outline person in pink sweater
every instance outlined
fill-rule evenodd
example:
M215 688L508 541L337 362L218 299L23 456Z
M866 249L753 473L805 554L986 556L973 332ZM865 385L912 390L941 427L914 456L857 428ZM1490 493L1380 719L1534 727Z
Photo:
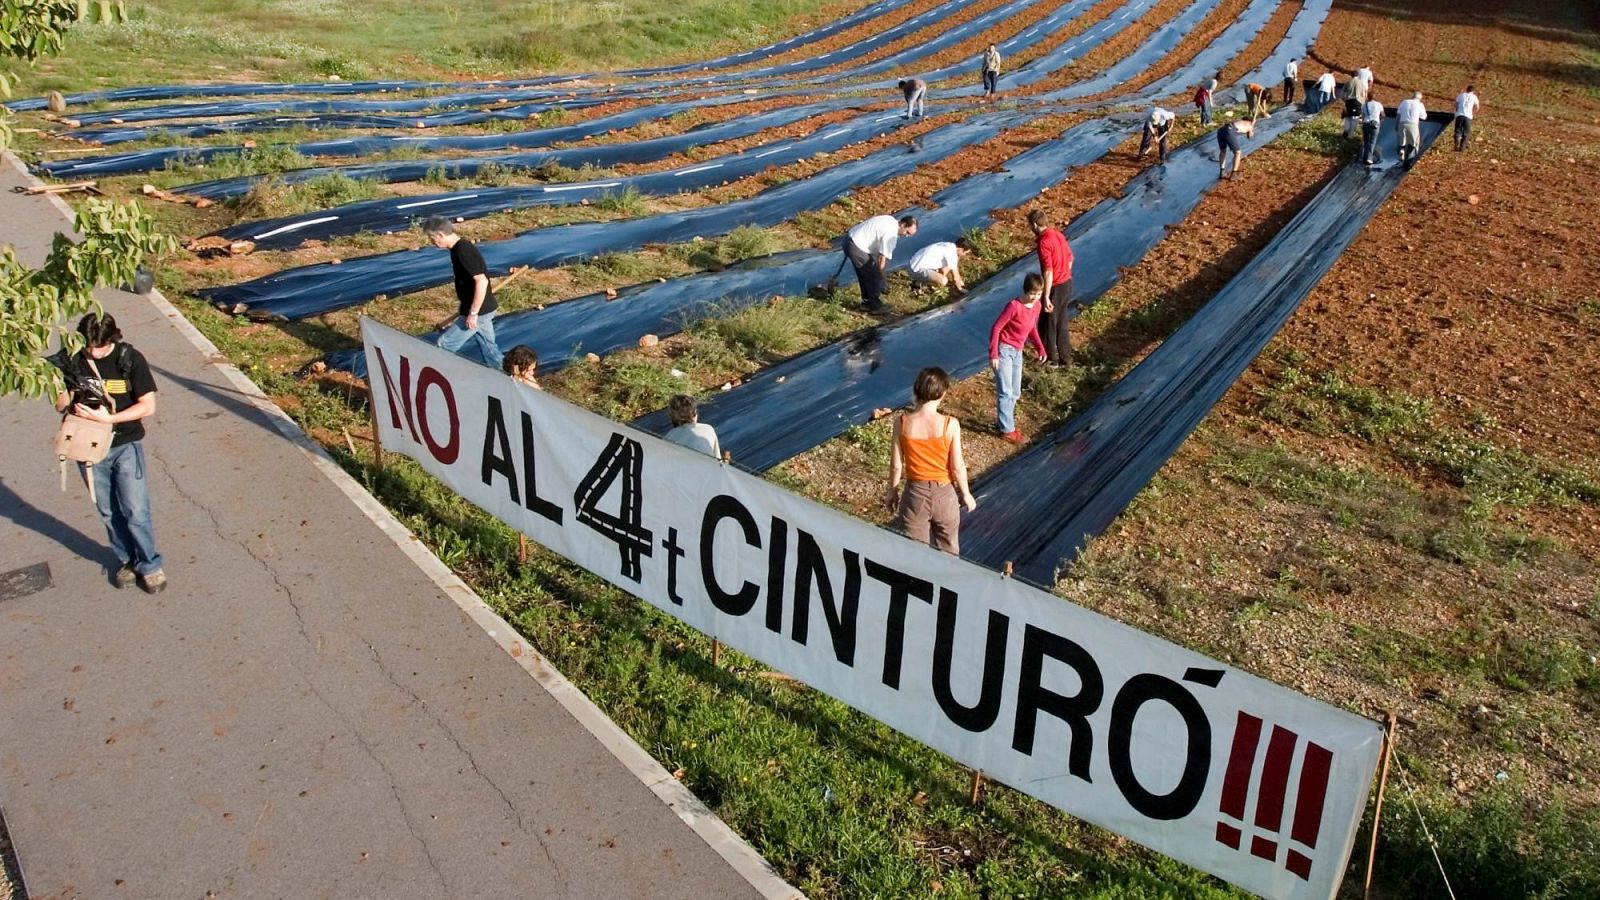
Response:
M1020 443L1023 437L1014 420L1015 405L1020 397L1025 344L1032 341L1040 361L1046 359L1046 349L1038 329L1044 280L1038 273L1030 273L1024 278L1022 295L1009 301L992 326L989 345L990 366L996 377L998 432L1009 441Z

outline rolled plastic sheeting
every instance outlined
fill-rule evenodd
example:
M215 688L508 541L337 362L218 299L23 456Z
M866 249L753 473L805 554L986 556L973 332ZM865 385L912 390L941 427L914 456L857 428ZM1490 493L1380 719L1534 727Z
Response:
M983 477L976 487L980 507L962 525L963 552L966 557L997 567L1011 560L1016 575L1042 585L1053 585L1058 565L1075 557L1091 538L1103 532L1187 438L1269 342L1399 184L1406 170L1395 163L1397 137L1390 117L1381 136L1386 164L1373 169L1350 163L1208 303L1137 366L1082 413ZM1452 117L1432 115L1422 128L1423 151L1430 146Z
M764 370L735 388L702 403L702 418L717 425L720 444L745 468L761 472L871 419L875 409L902 405L917 372L925 366L940 365L956 380L970 377L987 369L989 328L1005 304L1020 293L1022 278L1039 267L1031 253L974 287L966 298L807 353ZM1166 166L1152 166L1130 181L1121 198L1105 200L1072 222L1067 233L1074 249L1073 303L1091 305L1120 280L1120 269L1134 265L1163 238L1167 227L1183 220L1217 181L1216 140L1210 133L1169 154ZM1259 124L1257 142L1269 141L1290 128L1301 117L1279 114ZM637 426L659 433L669 427L661 412L638 419ZM1129 120L1111 138L1112 145L1133 133L1140 124Z
M749 198L723 205L621 221L584 223L531 230L510 239L479 244L491 273L503 274L514 266L546 267L610 252L631 251L650 243L686 241L698 236L724 234L740 226L771 226L845 195L854 185L885 180L915 169L918 165L943 159L962 148L996 136L1017 114L983 116L939 128L906 143L767 190ZM450 270L446 251L433 248L373 255L340 263L299 267L241 284L203 290L200 294L225 309L273 319L296 319L337 310L368 301L379 294L393 297L449 282Z

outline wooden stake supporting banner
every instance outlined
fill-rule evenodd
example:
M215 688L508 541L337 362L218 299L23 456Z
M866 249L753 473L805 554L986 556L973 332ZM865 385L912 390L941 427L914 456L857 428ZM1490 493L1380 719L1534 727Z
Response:
M374 462L375 468L381 471L384 467L383 450L375 406L369 397L369 421L372 431L372 440L374 448Z
M527 562L528 554L528 541L526 535L519 534L518 563L525 566Z
M720 667L720 652L721 648L720 641L716 639L713 639L712 652L712 661L714 667Z
M984 776L982 770L974 770L972 780L970 794L970 804L975 807L979 805L984 781Z
M352 437L348 429L349 428L341 428L349 453L354 460L357 456Z
M1363 894L1363 900L1370 900L1375 864L1375 857L1382 809L1391 759L1398 722L1396 714L1391 710L1385 712L1385 730L1379 781L1370 839L1369 854Z

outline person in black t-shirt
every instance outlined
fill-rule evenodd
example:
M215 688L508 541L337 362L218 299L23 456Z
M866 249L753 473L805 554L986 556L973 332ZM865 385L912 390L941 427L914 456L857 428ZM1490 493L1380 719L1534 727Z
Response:
M142 443L145 433L143 420L156 412L156 386L148 364L140 351L126 344L112 315L91 313L82 318L76 328L85 340L85 348L72 356L73 371L88 374L74 390L58 395L56 410L113 425L113 444L105 459L91 467L79 466L84 479L93 478L96 505L120 564L110 577L115 587L124 588L137 581L145 592L153 594L164 590L167 584L162 555L155 548L145 456Z
M497 306L490 283L484 258L474 244L455 233L452 225L443 217L431 217L423 222L423 231L436 247L449 250L458 302L457 318L445 327L438 340L438 347L456 353L469 343L476 344L485 363L499 370L504 356L495 343L494 323Z

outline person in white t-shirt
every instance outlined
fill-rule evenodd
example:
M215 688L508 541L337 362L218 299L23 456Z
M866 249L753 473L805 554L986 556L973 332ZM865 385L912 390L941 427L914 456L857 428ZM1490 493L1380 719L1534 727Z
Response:
M1382 161L1379 140L1381 129L1381 123L1385 113L1383 104L1374 95L1369 94L1368 99L1362 108L1361 120L1362 130L1362 162L1368 166L1376 165Z
M698 406L694 398L684 393L670 398L668 410L673 426L664 436L666 440L703 453L720 460L722 453L715 430L710 425L698 422Z
M878 215L863 221L849 230L843 241L844 255L854 268L866 310L875 313L883 311L886 307L881 298L886 288L885 271L899 238L914 235L917 229L917 219L908 215L897 219L889 215Z
M1317 101L1317 109L1320 109L1333 101L1336 90L1336 79L1331 71L1322 73L1317 82L1316 87L1318 92Z
M1474 85L1468 85L1465 90L1457 96L1455 101L1454 140L1455 151L1465 151L1470 139L1472 123L1480 104Z
M1298 59L1292 59L1285 65L1283 83L1283 104L1289 104L1294 101L1296 83L1299 76Z
M908 267L915 290L951 285L954 293L958 295L966 293L966 287L959 268L961 259L969 254L969 250L962 242L936 242L923 248L911 257Z
M1414 162L1420 148L1420 123L1427 115L1423 100L1422 92L1418 91L1410 98L1401 102L1396 109L1396 118L1399 135L1398 155L1401 163Z
M1157 107L1150 111L1143 130L1138 156L1143 157L1148 151L1152 142L1157 142L1158 162L1164 164L1166 159L1168 138L1176 117L1174 113L1163 108Z

